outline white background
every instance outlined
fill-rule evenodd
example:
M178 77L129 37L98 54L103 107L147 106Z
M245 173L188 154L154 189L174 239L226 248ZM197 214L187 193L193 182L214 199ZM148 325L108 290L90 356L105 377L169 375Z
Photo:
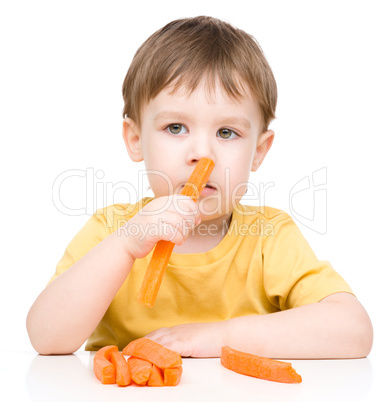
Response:
M2 1L0 8L1 72L0 76L1 250L1 344L10 349L31 350L24 323L27 311L54 272L67 244L96 208L116 202L134 202L142 196L151 195L144 186L138 186L138 171L143 169L143 163L133 163L129 159L121 137L122 107L121 86L129 64L136 50L148 36L173 19L199 15L210 15L225 20L255 36L262 47L276 77L279 95L276 121L271 126L276 132L274 145L259 171L250 177L255 186L271 184L265 194L265 204L286 210L293 216L319 258L329 260L337 271L347 280L368 311L374 323L378 323L376 295L377 249L377 125L378 64L377 53L378 25L374 1L192 1L188 2L170 1L67 1ZM313 190L298 192L290 205L290 190L299 182L318 170L321 184L314 203ZM63 213L53 200L53 182L70 170L88 177L71 176L60 185L60 202L73 210L84 209L80 215ZM128 193L124 181L141 191ZM257 204L258 200L247 199L245 203Z

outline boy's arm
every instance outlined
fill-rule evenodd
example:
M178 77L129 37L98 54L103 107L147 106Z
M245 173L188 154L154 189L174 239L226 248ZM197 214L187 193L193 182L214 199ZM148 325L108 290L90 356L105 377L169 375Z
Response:
M356 297L347 293L336 293L325 298L319 302L275 313L260 316L240 317L229 320L226 334L226 341L231 348L242 350L262 356L276 358L291 358L296 359L307 358L355 358L366 357L371 350L373 338L373 331L371 322L365 310Z
M176 244L183 244L189 233L200 217L198 206L188 197L180 195L170 196L180 200L179 205L182 212L178 213L174 202L168 202L168 197L158 197L142 209L150 214L137 214L127 222L125 226L105 238L84 256L47 286L38 297L30 309L26 322L30 340L37 352L41 354L67 354L75 352L88 338L93 332L99 323L117 292L127 277L136 258L141 258L147 255L159 240L169 240ZM126 229L128 224L133 224L135 229L139 227L144 235L128 235ZM167 230L160 234L156 232L160 220L165 222ZM155 230L148 230L150 224Z
M47 286L38 297L32 306L27 317L27 328L31 343L39 354L67 354L75 352L86 340L94 330L105 313L116 293L126 278L132 267L134 259L128 252L123 243L124 239L115 232L95 247L76 263Z
M186 356L201 357L219 357L222 346L226 345L238 350L266 357L275 358L297 359L306 358L357 358L367 356L371 350L373 338L372 324L364 308L353 295L346 293L339 293L328 296L319 302L275 313L260 315L252 315L234 318L223 322L190 324L181 325L170 328L164 328L153 332L146 336Z

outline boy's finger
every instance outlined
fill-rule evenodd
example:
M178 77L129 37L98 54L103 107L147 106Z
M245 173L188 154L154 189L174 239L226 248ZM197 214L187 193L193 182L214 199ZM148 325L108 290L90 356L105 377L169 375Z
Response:
M197 213L199 208L198 207L198 206L190 197L181 195L182 196L177 196L173 201L173 206L176 211L177 212L181 214L186 215L193 214L193 212Z

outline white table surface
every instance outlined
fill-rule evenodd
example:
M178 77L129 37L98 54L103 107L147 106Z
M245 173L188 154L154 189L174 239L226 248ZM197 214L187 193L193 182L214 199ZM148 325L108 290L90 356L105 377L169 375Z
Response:
M364 359L346 360L292 360L293 366L302 377L302 384L283 384L253 378L235 373L222 367L218 358L207 359L183 358L183 374L180 384L175 387L140 387L135 385L123 388L113 385L102 385L93 374L93 360L94 352L79 351L73 355L61 356L41 356L32 351L5 351L0 369L0 381L2 400L11 401L87 401L160 401L164 402L177 401L200 402L206 399L210 401L280 401L378 401L378 357L375 353Z

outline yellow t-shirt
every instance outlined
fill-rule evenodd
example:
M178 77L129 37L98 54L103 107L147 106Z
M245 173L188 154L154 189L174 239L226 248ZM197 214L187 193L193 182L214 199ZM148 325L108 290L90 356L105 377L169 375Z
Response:
M319 261L290 216L283 211L269 207L244 206L240 204L233 211L231 222L219 244L208 252L189 254L172 253L154 308L147 307L137 302L137 295L153 251L145 257L136 260L129 275L116 295L98 326L88 340L85 350L97 350L105 345L114 344L121 349L132 340L159 328L194 322L214 322L247 315L271 313L319 301L328 295L339 292L352 292L349 286L327 261ZM154 198L144 198L136 204L117 204L98 211L93 215L69 244L50 282L71 266L107 236L119 228Z

